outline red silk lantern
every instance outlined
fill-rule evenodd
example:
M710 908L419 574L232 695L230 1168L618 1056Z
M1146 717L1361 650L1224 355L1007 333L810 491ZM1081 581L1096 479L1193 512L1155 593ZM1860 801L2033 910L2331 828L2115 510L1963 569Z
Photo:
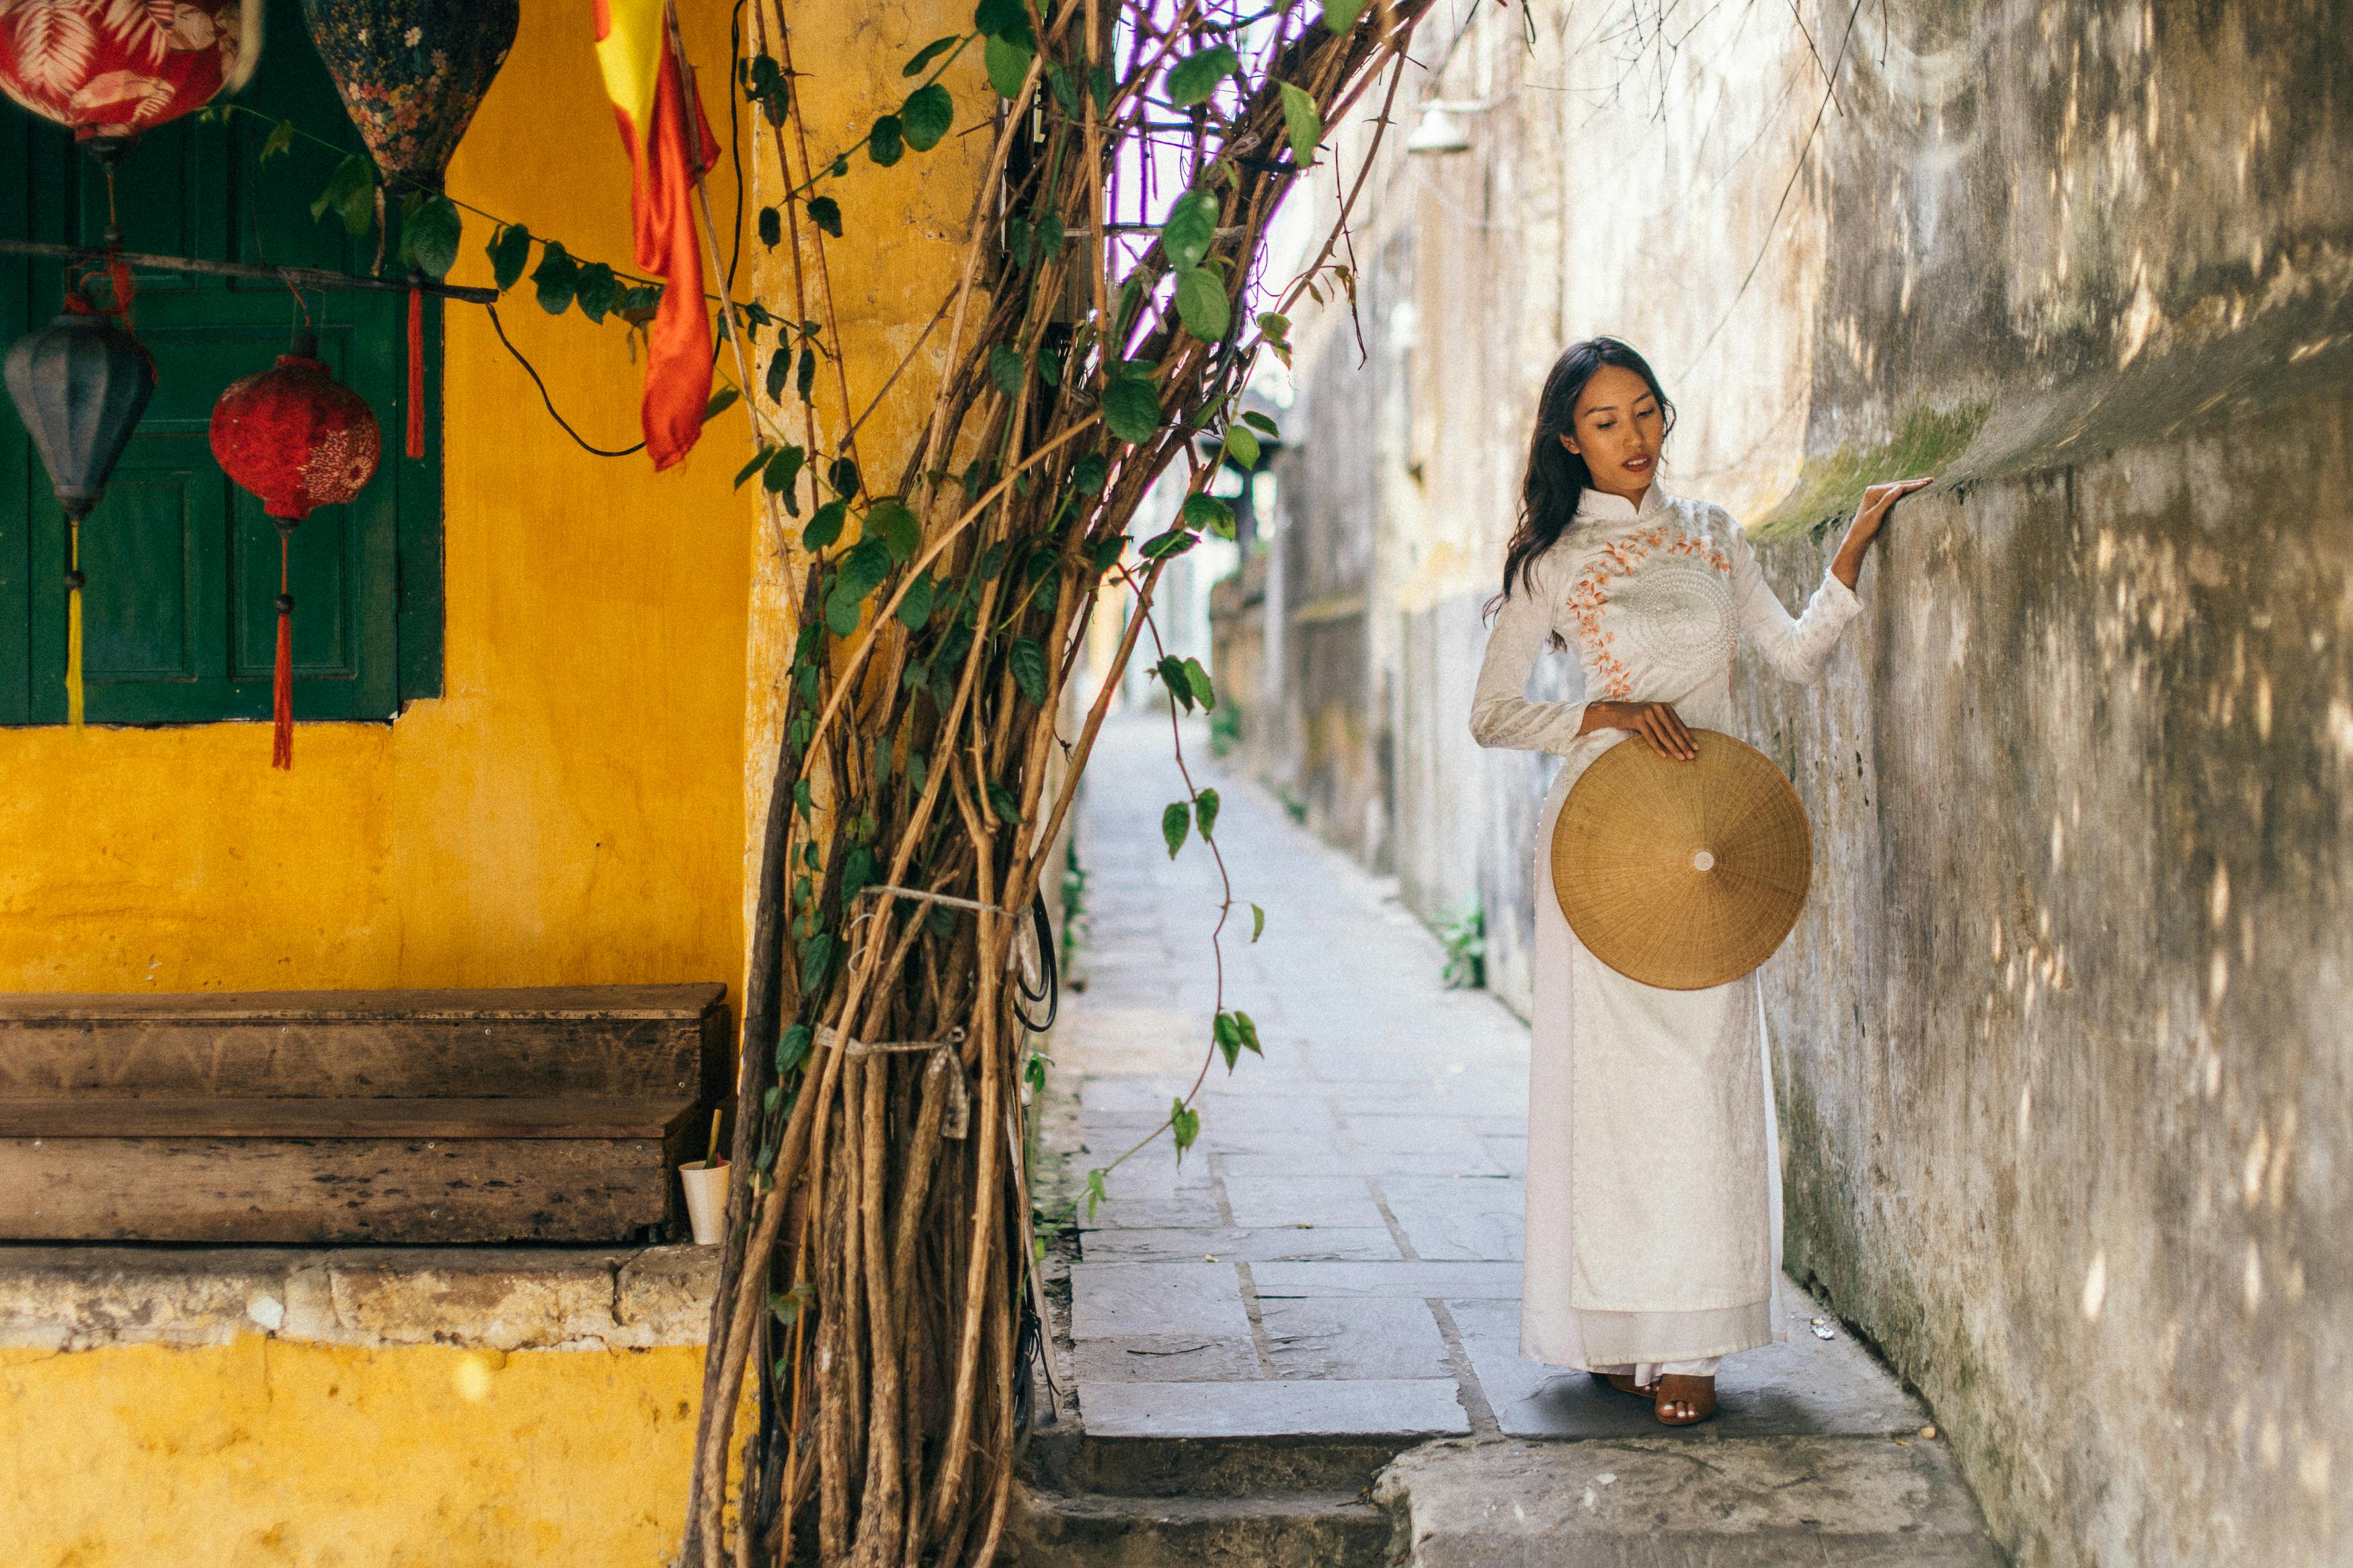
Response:
M315 357L315 337L303 331L273 369L239 379L220 395L210 419L210 444L216 459L231 479L263 500L265 512L276 521L282 549L273 690L273 767L291 767L291 616L294 604L288 583L287 554L292 531L314 508L348 502L369 481L379 464L381 435L375 415L362 397L334 380L327 366Z
M261 0L19 0L0 6L0 90L36 114L72 129L82 142L126 142L141 132L201 107L224 89L235 91L248 79L260 56Z

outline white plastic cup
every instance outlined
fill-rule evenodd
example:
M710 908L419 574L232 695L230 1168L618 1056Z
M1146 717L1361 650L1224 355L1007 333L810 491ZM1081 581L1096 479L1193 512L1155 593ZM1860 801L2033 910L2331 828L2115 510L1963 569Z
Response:
M719 1245L724 1238L729 1178L728 1161L693 1162L681 1164L680 1170L694 1244L701 1246Z

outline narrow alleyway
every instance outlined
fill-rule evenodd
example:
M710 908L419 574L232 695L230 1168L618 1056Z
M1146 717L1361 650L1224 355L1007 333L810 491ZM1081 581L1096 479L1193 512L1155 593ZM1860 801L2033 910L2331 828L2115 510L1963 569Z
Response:
M1428 1438L1460 1437L1466 1456L1534 1438L1654 1439L1665 1447L1739 1439L1898 1438L1898 1509L1962 1510L1940 1522L1974 1539L1975 1515L1937 1444L1919 1438L1928 1415L1795 1285L1787 1283L1792 1339L1727 1362L1716 1420L1680 1434L1660 1426L1639 1402L1516 1355L1528 1037L1523 1023L1487 993L1446 988L1443 945L1376 879L1293 823L1270 791L1210 760L1207 732L1187 728L1185 753L1196 778L1221 794L1217 837L1238 900L1224 938L1225 1005L1251 1014L1265 1050L1230 1073L1217 1062L1198 1100L1199 1140L1180 1164L1165 1135L1111 1172L1072 1268L1068 1352L1088 1442L1323 1440L1392 1455ZM1090 767L1078 843L1087 876L1079 977L1052 1044L1061 1089L1078 1096L1071 1186L1150 1132L1200 1069L1217 997L1209 935L1220 894L1217 864L1196 838L1171 861L1160 835L1163 806L1184 795L1165 714L1113 720ZM1632 1479L1638 1455L1620 1449L1606 1468ZM1263 939L1251 942L1250 900L1266 910ZM1502 1480L1484 1478L1472 1490L1499 1496Z

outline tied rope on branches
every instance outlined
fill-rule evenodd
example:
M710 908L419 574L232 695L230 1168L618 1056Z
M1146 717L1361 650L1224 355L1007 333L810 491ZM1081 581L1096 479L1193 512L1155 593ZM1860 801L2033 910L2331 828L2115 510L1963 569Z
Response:
M803 119L809 97L781 0L750 0L736 85L764 176L784 185L757 225L776 258L767 314L795 327L765 344L763 446L754 463L774 528L796 527L803 554L757 889L734 1126L727 1244L712 1311L681 1562L690 1568L805 1561L904 1568L990 1563L1004 1539L1033 1352L1045 1352L1020 1098L1024 1034L1050 1022L1055 978L1039 886L1166 563L1235 521L1206 487L1223 460L1255 463L1259 442L1237 401L1261 346L1287 356L1288 306L1303 290L1354 284L1333 259L1336 227L1296 279L1261 279L1268 221L1304 172L1330 161L1323 132L1385 77L1393 100L1405 48L1430 0L1140 4L981 0L971 30L909 49L907 99L857 137ZM837 320L828 240L841 237L864 171L946 143L987 155L940 308L878 386L851 388ZM1134 597L1114 659L1072 740L1057 729L1092 616ZM891 398L927 413L892 483L858 437ZM1130 553L1125 534L1153 484L1179 459L1191 479L1175 524ZM1210 700L1206 675L1164 656L1155 668L1174 701ZM1212 1051L1256 1050L1255 1027L1219 1000ZM1216 796L1188 781L1176 825L1212 834ZM757 1405L728 1517L736 1412L748 1392ZM1165 1123L1181 1152L1198 1120L1180 1099ZM1025 926L1037 942L1038 984L1016 963ZM944 366L936 385L902 377L919 360Z

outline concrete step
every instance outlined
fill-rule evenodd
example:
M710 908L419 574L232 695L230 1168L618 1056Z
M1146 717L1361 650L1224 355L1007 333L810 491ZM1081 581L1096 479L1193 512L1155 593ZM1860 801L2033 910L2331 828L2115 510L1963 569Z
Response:
M1864 1436L1778 1436L1707 1440L1689 1437L1547 1443L1482 1438L1432 1443L1404 1456L1385 1473L1374 1497L1402 1523L1403 1568L1777 1568L1788 1563L1858 1568L2000 1568L2007 1559L1986 1533L1978 1510L1941 1441Z
M1242 1497L1133 1497L1031 1491L1025 1495L1004 1562L1017 1568L1198 1568L1205 1564L1255 1568L1381 1568L1392 1533L1391 1519L1359 1491L1311 1491Z

